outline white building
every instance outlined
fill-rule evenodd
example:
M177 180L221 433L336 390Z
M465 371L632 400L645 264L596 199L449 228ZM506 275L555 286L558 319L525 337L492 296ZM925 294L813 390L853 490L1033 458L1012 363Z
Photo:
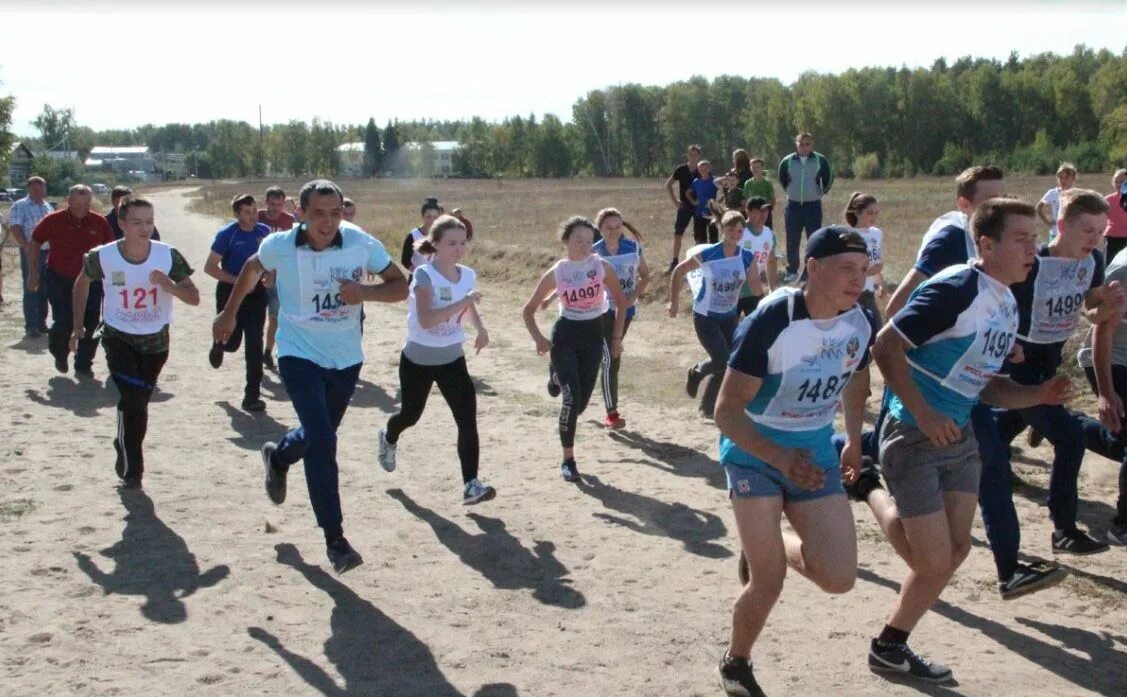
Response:
M348 177L361 177L365 175L365 151L363 142L352 142L339 145L336 149L338 164L338 170L341 175Z
M434 163L432 172L419 172L423 176L440 176L445 177L454 175L454 165L453 160L454 154L462 147L458 141L433 141L428 143L434 152ZM404 145L405 150L413 152L421 150L424 144L419 142L409 142Z
M110 171L122 175L128 175L140 180L149 180L151 174L156 171L155 159L147 146L96 146L91 150L85 163L86 168L97 170Z

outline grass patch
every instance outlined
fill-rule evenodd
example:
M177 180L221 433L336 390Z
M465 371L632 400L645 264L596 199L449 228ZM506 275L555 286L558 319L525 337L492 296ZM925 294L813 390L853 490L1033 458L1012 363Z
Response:
M5 501L0 501L0 520L6 521L18 519L34 510L37 506L36 502L31 499L12 499Z

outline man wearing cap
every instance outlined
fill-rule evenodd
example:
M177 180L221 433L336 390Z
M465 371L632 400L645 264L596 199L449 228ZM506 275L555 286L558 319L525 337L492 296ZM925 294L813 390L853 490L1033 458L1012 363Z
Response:
M1002 372L1018 331L1018 306L1009 285L1025 280L1036 253L1037 224L1034 207L1023 201L997 198L983 202L969 224L978 255L970 263L947 267L922 283L878 335L873 353L889 389L888 414L880 434L880 460L888 489L884 490L875 471L865 466L849 494L866 502L896 551L911 568L883 631L871 642L868 662L870 669L933 683L950 681L952 669L923 659L907 646L908 636L936 600L969 552L982 464L970 411L980 402L1013 409L1060 403L1068 397L1069 380L1058 377L1038 385L1019 385Z
M868 393L870 349L877 330L873 317L857 304L869 262L865 240L845 225L820 229L808 239L806 266L809 278L803 287L782 289L765 299L754 313L740 324L716 406L715 419L720 429L720 463L724 466L741 546L741 593L734 606L730 644L719 666L721 684L729 695L763 695L751 671L750 652L780 594L788 564L828 593L845 593L852 588L856 576L857 556L855 527L841 479L854 480L861 466L860 438L865 400ZM834 415L839 405L843 407L848 439L840 458L831 443ZM784 512L795 532L782 532L780 519Z
M113 231L115 240L122 240L124 233L119 223L119 214L121 203L125 197L130 196L134 193L132 189L126 186L118 185L111 190L111 201L112 209L105 217ZM154 227L150 239L154 241L160 241L160 236L158 230Z
M754 272L759 275L767 292L774 291L777 280L777 258L775 253L776 243L773 231L765 225L765 220L770 214L770 203L762 197L755 196L748 199L745 205L747 213L746 224L741 242L742 247L751 251L754 255L756 267ZM744 283L738 304L738 311L741 317L749 315L757 306L763 295L753 295L749 282Z

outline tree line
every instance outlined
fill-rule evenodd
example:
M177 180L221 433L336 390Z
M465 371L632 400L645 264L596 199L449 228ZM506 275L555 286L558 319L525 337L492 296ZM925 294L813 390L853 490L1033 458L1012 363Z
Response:
M739 146L773 164L790 150L796 131L814 132L817 149L830 157L837 174L864 178L954 174L975 161L989 161L1015 171L1044 174L1053 171L1061 160L1073 161L1082 171L1098 171L1127 164L1127 49L1117 55L1107 50L1093 51L1080 44L1068 56L1046 53L1026 58L937 60L928 68L858 68L839 74L806 73L789 86L778 80L725 75L709 80L699 76L664 86L624 84L591 91L576 101L568 122L553 114L514 116L495 123L477 117L466 121L389 121L381 130L372 118L365 125L342 125L316 119L257 127L242 121L219 120L203 124L145 125L134 129L95 131L75 123L71 112L46 106L36 125L41 134L32 147L56 147L59 141L82 153L95 145L147 145L155 152L185 153L189 172L204 177L338 175L342 167L335 148L343 142L364 142L363 171L366 176L432 176L435 153L427 147L404 149L405 142L459 141L461 147L454 157L454 175L472 177L658 176L667 174L689 143L700 143L709 157L727 166L730 152ZM0 145L9 140L10 100L0 102Z

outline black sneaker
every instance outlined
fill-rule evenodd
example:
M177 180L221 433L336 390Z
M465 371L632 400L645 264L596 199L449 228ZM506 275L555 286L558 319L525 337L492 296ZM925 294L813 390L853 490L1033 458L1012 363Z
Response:
M263 357L263 361L264 367L270 370L276 370L276 366L273 355L272 350L264 353Z
M766 697L765 693L760 687L754 677L751 663L745 659L732 657L725 653L718 666L718 674L722 688L726 694L732 697Z
M363 560L360 554L354 550L345 538L341 536L327 543L327 556L334 569L337 574L342 574L349 570L362 564Z
M1066 530L1059 533L1055 531L1052 534L1052 547L1055 553L1066 553L1078 555L1086 555L1100 553L1109 549L1109 545L1092 537L1085 532L1075 528L1070 530Z
M54 357L54 364L56 369L59 373L66 374L69 369L68 357L65 355Z
M554 370L550 364L549 367L549 376L547 384L547 391L550 396L554 398L559 396L561 392L561 388L558 382L558 378Z
M698 372L695 367L688 368L685 387L686 392L690 398L696 398L700 384L704 377L704 375Z
M873 490L884 488L877 470L871 458L866 456L862 458L862 463L858 478L851 484L846 484L844 488L848 496L851 500L863 503L867 501L868 496Z
M884 644L873 638L868 659L868 665L872 671L906 676L923 682L940 683L951 681L953 677L952 671L946 666L934 664L912 651L907 644Z
M249 412L261 412L265 411L267 404L260 398L255 398L253 399L244 399L242 403L242 408Z
M1054 564L1040 560L1030 564L1019 563L1017 567L1009 579L997 583L1002 600L1011 600L1058 584L1068 575L1066 570Z
M208 354L208 359L209 363L213 368L217 369L222 366L224 355L223 347L219 343L213 342Z
M575 460L572 458L563 460L561 464L561 475L566 482L576 482L580 481L580 477Z
M126 479L126 464L123 450L120 441L115 437L112 442L112 443L116 453L115 468L115 472L118 478L122 480Z
M265 472L265 490L270 500L277 505L284 503L286 496L286 482L288 469L278 469L273 466L273 458L277 445L273 442L265 442L260 450Z
M750 580L750 575L749 566L745 554L741 548L738 563L738 575L741 585L746 586Z

